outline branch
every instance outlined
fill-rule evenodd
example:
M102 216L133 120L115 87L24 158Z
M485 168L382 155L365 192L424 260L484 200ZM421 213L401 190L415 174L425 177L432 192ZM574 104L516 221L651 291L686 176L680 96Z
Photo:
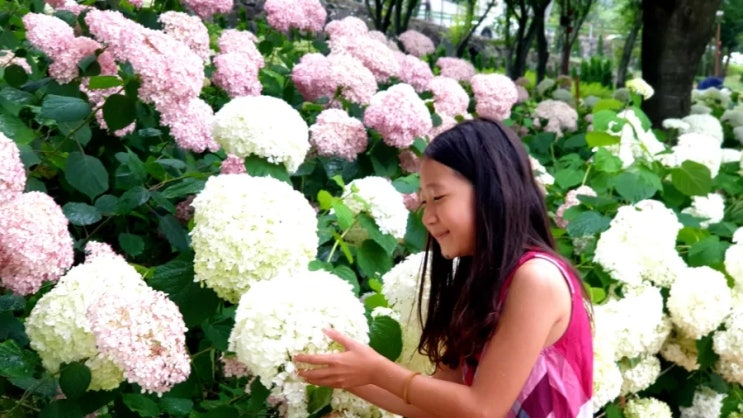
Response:
M461 56L463 51L464 46L468 43L475 31L484 20L487 16L489 12L496 2L496 0L490 0L485 11L480 17L475 25L472 26L465 37L461 40L457 47L457 56Z

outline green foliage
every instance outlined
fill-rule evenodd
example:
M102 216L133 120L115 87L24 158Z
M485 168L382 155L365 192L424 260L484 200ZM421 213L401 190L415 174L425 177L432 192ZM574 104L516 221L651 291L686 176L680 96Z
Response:
M605 87L609 88L613 87L613 81L612 64L611 60L598 56L593 56L588 60L581 61L580 69L578 74L573 74L579 76L582 82L587 83L597 83ZM606 96L598 96L602 98Z

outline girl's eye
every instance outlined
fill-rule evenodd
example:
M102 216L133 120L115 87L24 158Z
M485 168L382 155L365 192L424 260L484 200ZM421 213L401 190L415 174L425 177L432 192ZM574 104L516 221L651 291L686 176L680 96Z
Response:
M446 196L441 195L439 196L435 196L433 197L433 201L437 201L441 200L441 199Z

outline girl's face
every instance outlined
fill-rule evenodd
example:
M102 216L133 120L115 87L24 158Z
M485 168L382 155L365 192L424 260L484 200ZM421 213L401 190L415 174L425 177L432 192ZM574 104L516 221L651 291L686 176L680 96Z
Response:
M420 170L420 200L423 211L423 223L429 232L440 245L443 256L449 259L465 256L473 256L475 246L475 192L472 184L459 173L447 166L429 158L423 158Z

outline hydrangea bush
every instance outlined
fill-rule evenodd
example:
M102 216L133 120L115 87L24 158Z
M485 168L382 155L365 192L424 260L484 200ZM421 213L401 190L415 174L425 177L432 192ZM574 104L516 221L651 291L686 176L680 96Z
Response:
M0 416L190 416L390 417L344 391L309 386L296 377L293 353L339 351L320 330L334 325L391 359L426 373L434 366L415 349L421 331L417 290L426 236L417 207L418 167L425 145L439 132L475 115L501 119L519 134L530 153L534 173L544 191L560 252L577 266L592 302L595 333L595 412L606 417L692 417L743 416L743 190L740 149L743 142L743 109L736 92L712 89L692 92L693 113L652 128L640 105L654 92L643 80L634 80L612 98L578 98L549 79L533 87L516 84L495 69L481 73L467 60L443 56L424 35L411 30L391 40L354 17L330 21L320 1L266 1L265 14L249 21L229 0L139 1L108 3L105 10L71 0L19 1L0 5L0 241Z

